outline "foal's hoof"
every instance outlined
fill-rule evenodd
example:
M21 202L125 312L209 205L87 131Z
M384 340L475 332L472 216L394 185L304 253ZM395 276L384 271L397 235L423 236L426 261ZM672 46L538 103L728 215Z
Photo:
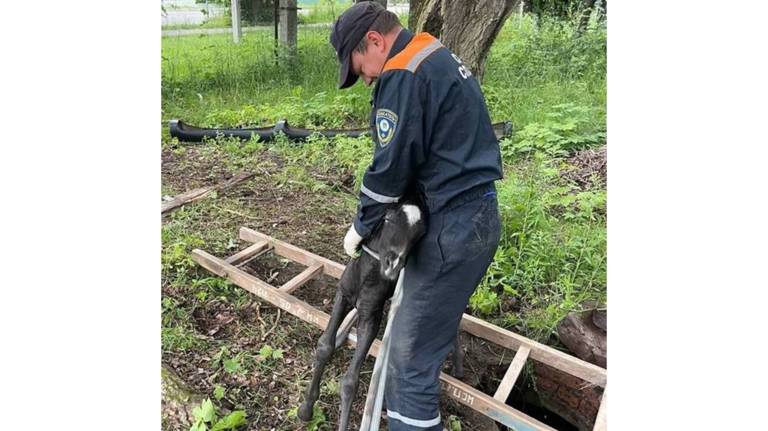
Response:
M462 379L464 376L464 371L463 367L453 367L451 374L456 378L458 379Z
M312 420L313 416L313 409L305 403L302 403L299 408L297 412L297 415L299 419L305 422L308 422Z

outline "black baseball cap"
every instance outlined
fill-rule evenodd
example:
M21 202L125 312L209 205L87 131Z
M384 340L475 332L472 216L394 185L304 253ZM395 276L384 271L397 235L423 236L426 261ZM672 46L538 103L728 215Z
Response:
M373 1L364 1L355 4L341 14L334 24L331 32L330 41L336 52L340 64L339 75L339 89L343 89L353 85L359 77L351 69L351 55L353 51L369 30L374 21L386 9L378 3Z

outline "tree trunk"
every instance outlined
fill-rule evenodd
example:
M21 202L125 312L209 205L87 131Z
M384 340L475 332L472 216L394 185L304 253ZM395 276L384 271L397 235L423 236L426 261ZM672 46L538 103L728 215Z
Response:
M588 24L595 5L596 0L582 0L582 6L581 13L578 30L579 34L583 33L586 29Z
M507 18L512 12L518 2L514 0L483 0L471 1L429 0L410 0L409 27L416 32L425 31L440 39L444 45L461 58L464 63L478 80L482 81L486 59L491 46Z

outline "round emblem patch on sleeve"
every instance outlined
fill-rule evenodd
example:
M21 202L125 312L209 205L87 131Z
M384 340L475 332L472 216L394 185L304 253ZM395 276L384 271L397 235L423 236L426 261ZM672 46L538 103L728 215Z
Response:
M391 140L395 133L398 121L398 117L393 111L386 109L378 109L376 115L376 126L379 143L381 147L385 147Z

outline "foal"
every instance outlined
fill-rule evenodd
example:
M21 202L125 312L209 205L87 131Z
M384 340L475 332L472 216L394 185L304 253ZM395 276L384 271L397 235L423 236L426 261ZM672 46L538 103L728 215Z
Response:
M313 369L312 381L306 392L304 401L298 409L298 417L304 421L312 420L313 414L313 406L319 395L319 387L322 374L335 349L337 331L344 318L353 307L358 310L357 337L357 345L350 366L343 379L341 387L341 412L338 430L345 431L348 425L351 406L357 390L361 366L378 332L383 315L384 303L393 295L399 273L405 264L406 258L411 248L426 231L426 224L423 219L422 212L417 205L406 203L387 210L383 223L379 226L365 245L369 250L378 255L379 260L368 251L350 262L343 273L335 296L333 309L328 325L318 342Z

